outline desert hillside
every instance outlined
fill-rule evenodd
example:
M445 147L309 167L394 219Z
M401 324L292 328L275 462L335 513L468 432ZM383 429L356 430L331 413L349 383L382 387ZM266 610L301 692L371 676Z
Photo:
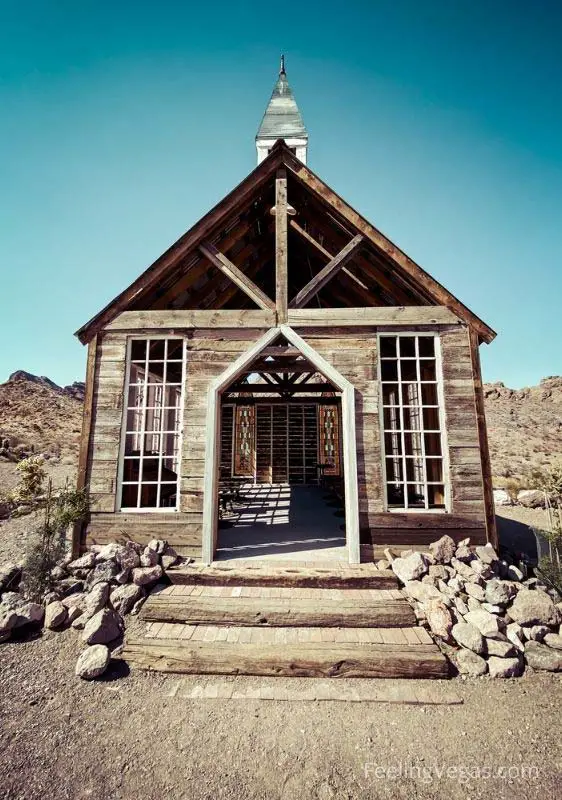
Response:
M533 468L546 466L554 460L562 458L562 376L544 378L537 386L514 390L500 383L485 384L485 400L493 470L496 476L525 475ZM12 450L19 446L69 462L76 458L80 434L84 385L80 382L62 388L45 377L38 377L19 370L0 386L0 439L9 439Z

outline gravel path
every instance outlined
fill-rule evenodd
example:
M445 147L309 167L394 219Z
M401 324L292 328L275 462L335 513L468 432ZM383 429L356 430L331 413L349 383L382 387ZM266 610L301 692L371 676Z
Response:
M1 756L0 798L34 800L98 798L135 800L245 798L320 800L347 798L495 798L529 798L560 797L562 683L559 676L534 674L515 681L472 680L430 683L439 691L462 694L463 706L418 706L329 702L284 702L257 700L195 700L173 694L179 677L135 672L126 675L120 661L104 681L85 683L74 677L73 668L80 645L78 633L71 630L61 633L46 632L36 639L0 645L0 748ZM260 686L260 678L240 678L249 686ZM209 678L184 678L204 684Z

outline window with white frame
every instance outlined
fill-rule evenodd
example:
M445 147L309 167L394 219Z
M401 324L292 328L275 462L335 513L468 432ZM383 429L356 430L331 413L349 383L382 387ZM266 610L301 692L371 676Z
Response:
M380 372L386 501L388 509L417 510L446 509L446 484L443 454L442 413L440 398L440 353L438 336L430 334L408 335L379 335Z
M182 338L132 339L129 346L128 371L121 470L121 510L156 509L177 510L178 486L180 467L180 447L183 375L184 371L184 344Z

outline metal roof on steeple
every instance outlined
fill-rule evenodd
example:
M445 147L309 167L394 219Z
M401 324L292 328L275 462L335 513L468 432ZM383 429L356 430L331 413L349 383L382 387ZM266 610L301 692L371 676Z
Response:
M255 139L269 138L273 139L284 138L307 138L308 134L287 78L285 67L285 59L282 55L279 76Z

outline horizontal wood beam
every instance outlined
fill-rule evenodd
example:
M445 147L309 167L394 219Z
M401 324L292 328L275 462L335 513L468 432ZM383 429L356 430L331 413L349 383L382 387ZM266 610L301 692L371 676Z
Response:
M105 331L130 331L160 328L164 329L217 328L250 328L259 329L276 327L276 316L275 311L251 310L144 310L142 311L125 311L120 314L105 327Z
M236 384L228 388L228 393L237 392L246 392L258 394L278 392L289 392L292 394L299 390L299 384L292 384L287 382L278 384L274 386L270 384ZM327 391L339 391L328 383L307 383L303 391L315 393L321 393Z
M223 399L226 403L241 406L261 404L274 405L293 404L300 405L305 404L328 405L338 405L340 401L339 395L331 397L314 396L306 397L286 397L288 398L276 397L259 398L251 397L230 397L226 392Z
M274 310L275 306L274 302L246 275L232 262L210 242L204 242L199 246L199 250L209 261L229 278L234 283L254 302L263 310Z
M444 325L461 324L457 316L448 308L441 306L383 306L370 308L304 309L289 309L288 325L292 327L302 327L373 326L407 326L440 324Z

